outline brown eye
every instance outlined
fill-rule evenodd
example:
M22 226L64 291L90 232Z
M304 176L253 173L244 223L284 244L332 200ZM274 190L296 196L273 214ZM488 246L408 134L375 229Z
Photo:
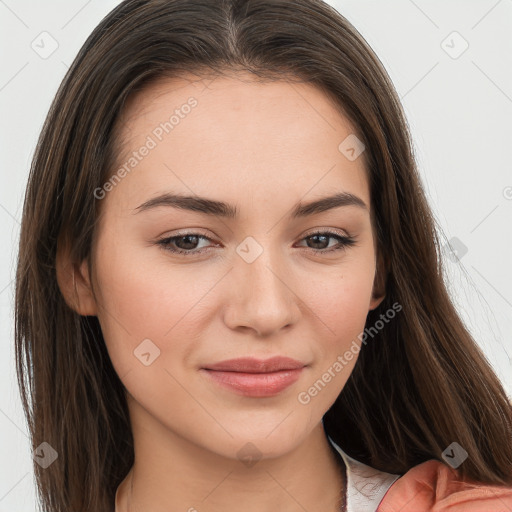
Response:
M201 239L208 241L212 241L207 237L197 233L188 233L171 237L168 237L158 241L157 244L164 248L166 250L175 253L186 255L194 255L203 252L206 248L197 249L197 246Z
M316 232L302 239L308 241L308 248L319 253L323 253L340 250L355 245L356 241L353 237L343 236L333 232ZM333 247L329 247L330 239L334 239L338 241L338 244Z

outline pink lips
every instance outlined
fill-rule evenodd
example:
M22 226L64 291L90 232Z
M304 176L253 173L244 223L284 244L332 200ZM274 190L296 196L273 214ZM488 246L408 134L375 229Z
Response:
M260 397L273 396L284 390L299 378L305 364L288 357L277 356L266 360L260 360L253 358L244 358L228 360L209 365L199 371L207 374L218 383L229 388L239 394L246 396Z

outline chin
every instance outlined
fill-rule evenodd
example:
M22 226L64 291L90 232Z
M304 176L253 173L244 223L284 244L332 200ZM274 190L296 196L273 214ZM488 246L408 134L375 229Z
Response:
M279 457L291 451L300 444L302 440L311 433L305 427L303 432L298 426L290 423L285 425L287 420L283 421L289 413L284 413L271 424L267 422L259 426L251 425L251 429L242 429L228 428L228 430L233 437L223 436L223 440L216 444L215 452L223 451L222 455L245 462L243 460L269 459Z

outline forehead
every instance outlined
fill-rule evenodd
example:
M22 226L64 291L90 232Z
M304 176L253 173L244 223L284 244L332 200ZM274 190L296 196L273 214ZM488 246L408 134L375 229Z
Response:
M160 79L130 97L120 117L118 133L119 151L113 173L123 165L130 170L110 195L128 194L134 200L166 190L221 197L240 197L244 191L250 192L253 199L274 200L285 191L292 202L308 194L312 197L339 190L355 193L370 203L363 154L355 160L349 160L340 149L340 143L357 133L356 128L342 112L340 107L318 88L311 84L285 80L259 82L245 72L234 76L218 76L214 78L203 78L192 75Z
M243 127L247 130L252 125L255 131L262 127L271 133L269 124L286 125L289 131L281 134L280 139L290 138L297 134L306 135L308 130L304 123L308 124L309 132L327 130L338 132L340 128L352 133L357 132L356 128L343 113L341 106L315 85L285 78L272 81L268 80L262 81L245 72L233 72L230 76L202 77L191 75L175 77L163 77L131 95L125 105L120 117L122 140L128 139L131 133L142 130L147 131L170 119L175 112L182 120L190 112L180 112L187 103L194 100L200 108L194 108L192 123L197 119L207 128L212 128L209 133L209 139L220 131L213 128L232 122L233 128ZM173 131L173 136L179 136L183 129Z

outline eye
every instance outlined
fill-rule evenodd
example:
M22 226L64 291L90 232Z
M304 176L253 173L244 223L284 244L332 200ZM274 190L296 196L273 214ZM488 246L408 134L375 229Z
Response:
M211 239L199 233L185 233L183 234L165 238L158 241L157 244L163 247L164 249L173 253L182 254L188 256L204 252L204 247L198 250L197 247L199 240L211 241Z
M308 235L304 240L312 242L317 247L307 247L314 252L319 254L342 250L347 248L356 244L355 238L350 236L342 235L336 232L326 231L318 231ZM329 248L329 239L334 239L338 241L337 245Z

